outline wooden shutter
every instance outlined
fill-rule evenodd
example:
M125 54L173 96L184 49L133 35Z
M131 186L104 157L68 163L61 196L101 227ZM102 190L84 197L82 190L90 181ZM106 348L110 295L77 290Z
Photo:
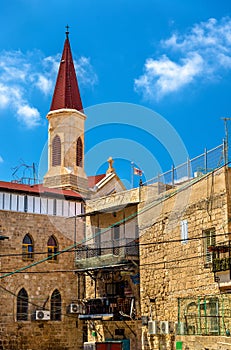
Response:
M52 143L52 166L57 166L61 165L61 141L59 136L57 135L56 135L53 140Z

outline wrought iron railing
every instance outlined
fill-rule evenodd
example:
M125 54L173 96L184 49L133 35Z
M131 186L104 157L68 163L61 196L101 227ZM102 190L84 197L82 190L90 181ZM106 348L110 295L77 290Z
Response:
M231 307L231 294L227 293L228 294L223 294L203 296L195 296L183 298L178 298L178 321L177 334L184 335L230 335L231 323L230 309Z
M138 240L133 240L126 238L123 239L106 241L105 242L90 244L83 245L78 249L76 251L76 258L77 262L79 260L92 258L107 255L112 255L120 257L126 257L133 256L138 257L139 253L139 249Z
M212 269L214 273L217 272L230 270L231 258L230 254L231 252L231 246L230 241L228 242L221 243L218 245L209 247L208 249L211 253L212 251Z
M104 297L100 298L89 299L84 301L84 305L81 310L80 318L87 318L91 315L110 315L116 320L127 318L133 318L134 312L134 297Z

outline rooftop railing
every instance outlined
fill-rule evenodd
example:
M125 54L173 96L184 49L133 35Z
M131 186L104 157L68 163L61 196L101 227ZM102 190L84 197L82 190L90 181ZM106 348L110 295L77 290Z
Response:
M142 185L152 185L156 183L162 183L168 185L176 185L183 182L195 177L199 177L204 175L224 165L227 161L227 155L225 141L224 143L210 150L205 149L204 153L192 159L188 159L182 164L176 167L173 165L171 170L161 174L159 174L146 182Z

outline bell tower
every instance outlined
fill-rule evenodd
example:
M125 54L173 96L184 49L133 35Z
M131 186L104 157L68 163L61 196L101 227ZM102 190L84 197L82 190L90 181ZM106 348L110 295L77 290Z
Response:
M69 28L67 25L66 36L63 51L51 105L47 118L49 122L48 141L48 170L44 178L44 186L54 188L72 189L84 194L88 189L88 181L84 169L84 125L86 117L84 113L75 70L73 61L69 39Z

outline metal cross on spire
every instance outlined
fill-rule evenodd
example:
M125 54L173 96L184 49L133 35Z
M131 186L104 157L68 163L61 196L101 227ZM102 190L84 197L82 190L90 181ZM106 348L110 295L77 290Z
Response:
M65 29L66 27L66 35L68 39L69 29L70 28L69 25L66 25Z

